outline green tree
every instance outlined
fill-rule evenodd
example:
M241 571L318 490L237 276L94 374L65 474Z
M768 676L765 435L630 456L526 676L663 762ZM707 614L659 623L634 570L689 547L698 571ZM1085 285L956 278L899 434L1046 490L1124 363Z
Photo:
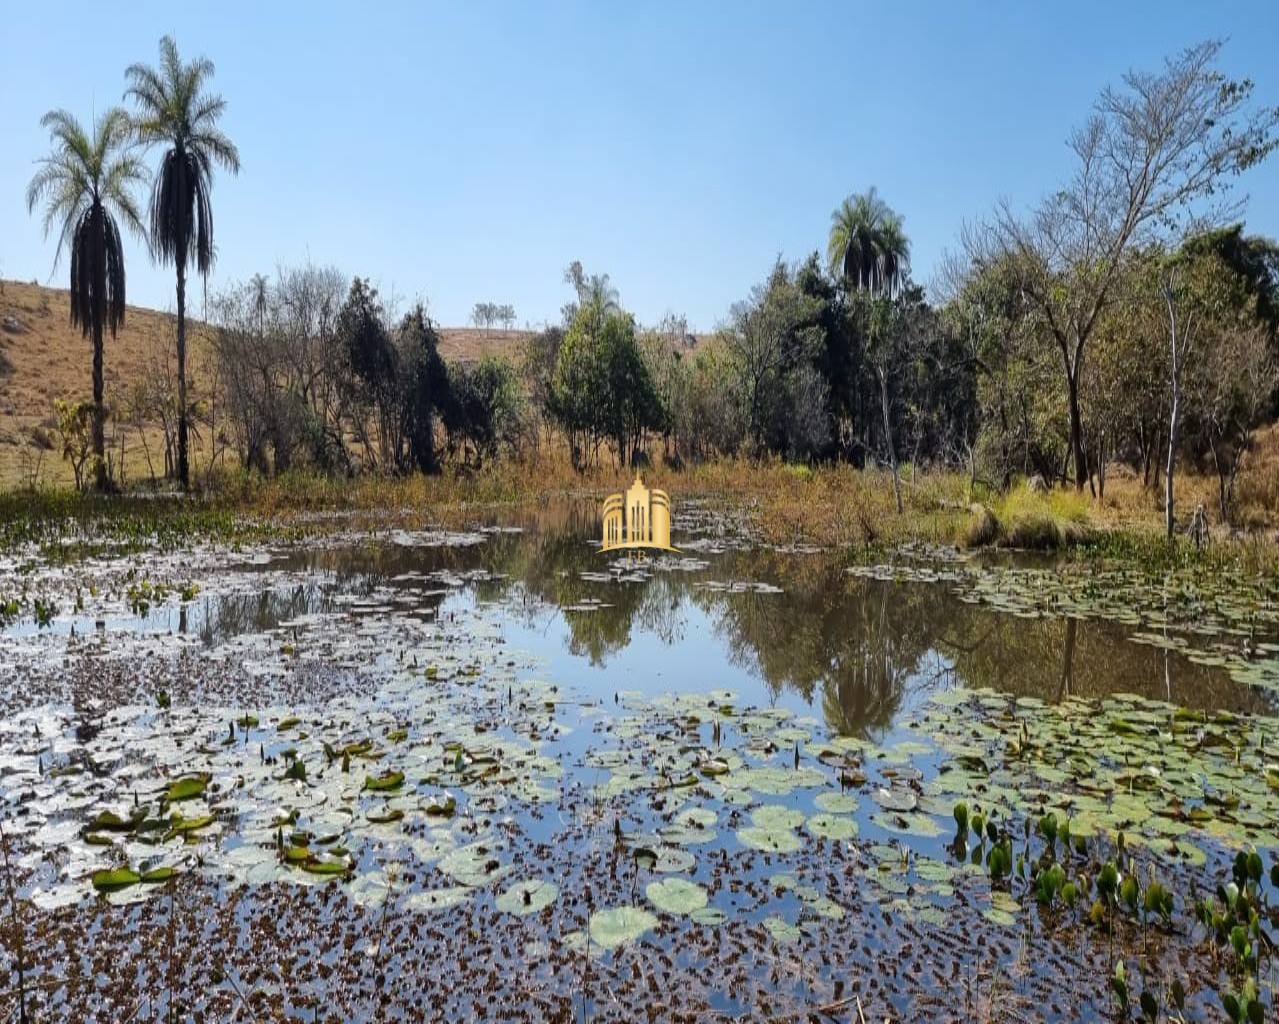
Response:
M150 233L153 256L176 267L177 283L178 449L178 475L183 487L189 486L185 303L186 275L189 262L205 280L215 260L211 198L213 167L217 165L234 174L239 172L239 155L234 143L217 127L227 105L221 96L204 91L208 80L214 75L214 64L203 56L183 64L174 40L168 35L160 40L160 65L156 68L137 62L126 70L126 97L135 102L137 136L144 145L164 148L151 199Z
M582 466L589 456L595 457L602 442L610 442L621 465L627 466L645 430L662 429L667 417L637 343L634 319L617 308L605 289L577 308L558 350L555 373L551 381L547 410L569 437L575 465Z
M124 322L126 305L126 279L121 224L141 235L145 234L132 190L146 180L145 167L128 151L131 124L125 111L113 107L96 120L91 137L66 110L48 112L40 123L50 131L53 147L28 185L26 196L29 213L40 203L46 203L43 224L46 237L56 226L59 236L55 267L64 249L70 250L70 315L72 324L92 339L93 414L92 437L95 482L100 489L107 486L104 435L103 331L109 329L113 337Z
M815 396L824 410L826 395L813 396L811 376L800 389L791 388L794 376L803 365L811 368L820 347L819 331L815 325L819 302L801 291L787 266L779 258L766 281L753 288L749 300L733 305L728 324L719 335L734 364L753 457L759 457L771 448L789 447L785 426L787 395L807 392L810 406Z
M402 382L401 413L403 424L400 432L406 441L408 461L422 473L438 472L434 428L435 415L442 408L447 408L450 386L449 376L438 350L438 337L433 324L420 303L403 318L398 338Z
M896 361L894 300L906 280L909 270L910 248L901 216L881 200L873 186L865 193L847 198L833 214L828 243L828 258L832 272L840 276L846 288L855 295L865 338L867 359L874 372L880 395L884 434L892 472L897 510L902 510L899 469L892 431L890 377Z
M522 426L524 405L516 373L511 364L502 358L486 357L474 365L455 364L448 374L448 397L444 409L444 424L448 434L451 455L460 450L465 463L480 468L485 460L496 457L502 447L511 448L517 443Z
M1043 201L1028 219L1016 215L1005 203L989 222L966 232L965 246L977 270L1003 260L1016 274L1019 294L1027 309L1040 323L1039 333L1058 353L1065 382L1070 451L1077 490L1090 478L1080 394L1084 366L1102 314L1114 300L1126 257L1134 248L1177 237L1189 221L1214 223L1230 212L1217 201L1232 175L1260 162L1274 149L1279 109L1250 109L1252 82L1228 80L1215 66L1222 44L1211 40L1185 50L1157 73L1132 71L1125 75L1122 88L1106 87L1098 98L1091 116L1069 139L1077 162L1072 178Z
M885 264L883 259L882 230L886 221L893 213L878 195L873 185L866 193L848 196L832 214L828 243L828 261L831 275L853 288L876 292L880 292Z

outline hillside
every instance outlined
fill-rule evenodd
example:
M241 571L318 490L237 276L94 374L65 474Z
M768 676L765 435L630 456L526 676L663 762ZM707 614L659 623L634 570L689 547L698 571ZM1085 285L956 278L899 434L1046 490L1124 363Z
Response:
M71 482L71 471L54 447L53 399L91 397L91 342L70 324L68 290L0 279L0 488L22 483L37 472L44 482ZM123 407L129 388L136 382L162 370L166 346L176 329L175 315L129 305L123 327L116 338L107 337L105 357L106 398L110 407ZM442 327L440 352L447 361L472 361L490 355L521 359L529 332ZM189 320L190 372L197 376L205 372L208 344L205 325ZM145 461L135 466L132 453L128 467L131 478L149 473ZM147 430L161 448L160 429Z

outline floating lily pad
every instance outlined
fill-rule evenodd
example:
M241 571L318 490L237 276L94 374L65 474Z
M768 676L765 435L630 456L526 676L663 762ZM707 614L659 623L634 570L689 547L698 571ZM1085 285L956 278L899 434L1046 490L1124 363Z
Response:
M369 791L380 792L393 791L398 789L403 785L405 777L403 771L393 770L377 776L367 776L363 787Z
M628 906L598 911L591 916L589 926L591 940L597 945L605 949L612 949L625 943L636 940L645 933L657 927L658 919L651 913L645 910Z
M808 818L805 824L806 829L816 836L835 841L851 839L858 835L858 826L855 819L841 815L823 813L814 815Z
M181 778L171 783L168 787L165 794L165 802L174 803L195 798L203 795L210 780L208 775L197 775Z
M681 878L670 878L649 883L645 891L648 898L660 911L675 915L687 915L706 906L708 902L708 896L705 888L698 884Z
M520 916L539 912L554 902L559 892L558 887L552 882L541 880L529 880L515 883L496 898L495 905L499 910Z
M137 884L141 882L141 875L130 869L123 868L119 869L95 871L91 877L91 882L94 888L100 892L107 893L116 892Z

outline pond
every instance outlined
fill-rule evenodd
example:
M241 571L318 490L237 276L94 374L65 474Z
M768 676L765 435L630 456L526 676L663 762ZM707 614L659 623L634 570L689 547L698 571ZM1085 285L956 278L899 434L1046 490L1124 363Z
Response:
M483 514L468 532L335 531L319 540L230 551L201 544L164 556L102 556L64 567L27 555L0 562L0 597L23 596L0 635L0 799L17 904L4 943L43 1019L106 1017L311 1020L520 1019L967 1019L983 1014L1058 1021L1114 1013L1124 998L1215 1020L1224 996L1273 1004L1274 967L1268 951L1279 849L1279 611L1267 583L1162 577L919 549L852 566L826 552L762 549L695 507L676 520L675 554L633 563L598 552L595 506L560 502L531 513Z

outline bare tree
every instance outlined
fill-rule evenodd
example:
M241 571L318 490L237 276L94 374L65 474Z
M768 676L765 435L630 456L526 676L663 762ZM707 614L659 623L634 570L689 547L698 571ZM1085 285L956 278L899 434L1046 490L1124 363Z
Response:
M1216 198L1228 187L1228 177L1259 162L1273 150L1279 109L1251 109L1252 82L1228 80L1214 67L1222 44L1208 40L1168 60L1160 73L1131 71L1124 76L1122 88L1105 88L1088 120L1068 140L1076 161L1075 173L1064 187L1046 199L1028 220L1017 216L1005 202L986 225L965 231L965 246L980 269L1003 257L1016 270L1023 300L1059 351L1066 380L1070 446L1077 488L1082 488L1089 475L1080 410L1080 383L1089 341L1108 301L1125 255L1133 246L1183 233L1188 223L1217 221L1233 209Z
M1167 310L1170 342L1171 368L1171 395L1169 425L1169 440L1165 478L1165 522L1168 540L1173 538L1175 527L1174 502L1174 475L1182 392L1182 373L1194 330L1194 310L1189 311L1179 324L1175 294L1175 267L1160 282Z

